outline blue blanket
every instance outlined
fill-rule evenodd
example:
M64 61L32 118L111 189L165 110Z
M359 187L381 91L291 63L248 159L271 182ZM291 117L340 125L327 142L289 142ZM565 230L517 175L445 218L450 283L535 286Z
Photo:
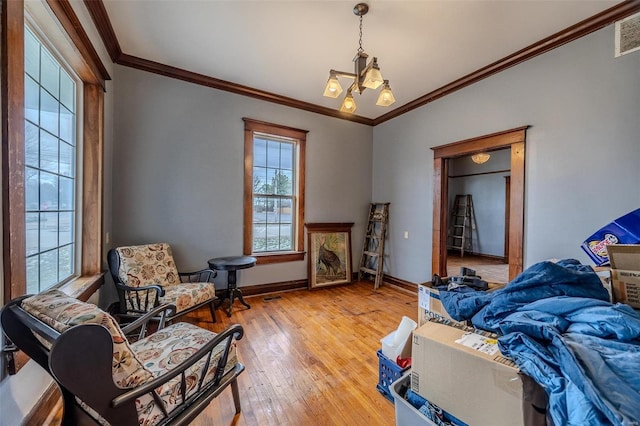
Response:
M503 354L512 358L521 370L543 386L549 397L549 412L556 425L639 425L640 414L640 315L627 305L608 303L608 294L591 268L573 260L564 260L557 263L541 262L527 269L506 287L492 293L477 292L467 293L440 291L440 297L447 312L457 320L471 319L475 326L501 333L499 344Z

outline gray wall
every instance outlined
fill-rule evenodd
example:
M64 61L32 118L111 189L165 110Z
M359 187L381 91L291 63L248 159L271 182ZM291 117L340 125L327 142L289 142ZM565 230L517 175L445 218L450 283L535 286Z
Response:
M241 254L243 237L243 201L244 117L308 130L306 157L306 222L356 222L352 231L352 250L354 265L358 263L371 195L372 157L372 127L281 106L116 65L115 129L113 181L112 246L164 241L172 245L179 270L206 268L208 258ZM259 266L239 272L238 280L239 286L282 282L307 278L307 262L303 261ZM216 279L217 287L224 286L227 274L223 273Z
M491 158L484 164L477 164L472 161L470 156L460 157L450 161L449 174L449 213L453 210L456 195L470 194L472 198L476 226L472 234L472 252L479 254L504 257L505 207L505 176L510 176L510 172L491 173L510 169L510 148L489 153Z
M374 158L373 199L391 201L390 230L390 275L413 282L427 282L431 273L431 258L433 191L433 147L529 124L526 146L524 257L525 267L544 259L572 257L590 263L579 247L582 241L600 226L640 206L640 52L614 58L614 29L610 26L373 128L374 130ZM408 229L410 238L404 239L402 233Z

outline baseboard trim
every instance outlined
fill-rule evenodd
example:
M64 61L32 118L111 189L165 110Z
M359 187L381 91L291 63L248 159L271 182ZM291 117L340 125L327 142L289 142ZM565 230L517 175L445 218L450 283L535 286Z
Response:
M55 415L56 406L59 405L58 409L62 410L61 397L60 393L56 384L53 381L46 389L41 397L36 403L30 412L24 418L23 424L28 425L38 425L51 424L50 420L54 414Z
M297 280L266 284L246 286L239 287L242 292L243 296L257 296L272 293L276 293L304 289L308 289L308 280L303 279L301 280ZM224 297L225 289L216 290L216 295L221 298Z
M492 255L473 252L468 252L465 254L472 256L489 259L492 260L496 260L502 262L506 264L508 263L508 259L507 259L503 256ZM458 255L453 252L456 250L448 250L448 253L452 253L455 255Z
M304 289L308 289L308 279L302 279L300 280L296 280L281 282L239 287L245 297L254 296L259 296L268 294L299 290ZM383 283L385 283L406 291L413 293L417 292L417 288L418 284L407 281L385 274L383 276ZM215 291L218 297L223 298L226 289L219 289ZM358 282L357 275L354 273L353 282Z
M418 284L414 283L404 280L385 274L383 276L383 282L399 288L400 289L408 291L412 293L417 294Z

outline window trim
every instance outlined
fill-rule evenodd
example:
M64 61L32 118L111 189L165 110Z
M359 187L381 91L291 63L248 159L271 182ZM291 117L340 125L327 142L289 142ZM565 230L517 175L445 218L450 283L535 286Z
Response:
M305 181L305 162L306 138L308 131L246 118L242 118L245 124L244 139L244 182L243 229L243 253L257 258L257 264L264 264L303 260L305 255L304 246ZM294 231L294 250L262 253L253 253L253 148L255 132L289 138L296 141L296 167L297 173L295 195L297 199L296 219Z
M64 32L68 37L61 38L70 42L64 46L56 45L56 49L64 49L63 55L73 70L82 79L82 180L78 208L81 212L81 233L79 241L81 253L79 277L56 287L85 301L104 281L102 270L103 145L104 129L104 83L109 77L95 51L71 7L66 2L59 0L50 0L46 2L29 4L29 13L36 12L37 27L49 38L61 39L56 36ZM2 133L3 249L3 303L26 293L26 252L24 182L24 47L25 3L20 0L2 2ZM66 57L67 52L77 52L73 58ZM46 22L41 21L40 16L49 16Z
M82 135L83 105L84 101L83 92L84 83L56 48L27 13L25 17L25 25L42 48L46 50L48 55L52 57L60 68L71 78L75 85L74 96L74 126L75 169L72 178L74 182L74 206L73 210L74 222L73 239L74 243L73 258L73 269L72 274L53 285L43 288L39 284L40 292L52 288L63 288L68 283L81 277L81 268L82 246L81 230L82 222L82 186L83 172L82 168L83 162L82 151L83 139ZM37 126L39 132L51 133L42 127L42 123L32 124ZM30 79L35 78L25 71L25 81L28 74ZM38 86L43 88L42 81L37 81ZM32 166L25 163L25 169ZM62 105L61 99L55 99ZM25 204L25 211L29 210ZM25 148L25 159L26 157L26 146ZM25 193L26 191L26 180L25 182ZM38 255L43 254L38 251ZM26 116L24 122L27 122ZM27 259L31 256L27 255ZM28 286L25 291L28 291Z

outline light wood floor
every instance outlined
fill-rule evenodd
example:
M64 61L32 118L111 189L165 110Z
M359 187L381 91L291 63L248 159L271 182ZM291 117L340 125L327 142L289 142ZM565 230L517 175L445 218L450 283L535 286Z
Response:
M238 342L239 356L247 368L239 378L242 413L235 418L230 388L214 400L192 425L395 425L394 406L377 391L379 361L376 352L380 347L380 339L395 329L404 315L416 320L417 312L417 296L384 284L378 291L373 291L373 283L362 282L346 286L326 288L313 291L302 290L274 295L247 298L250 310L237 303L231 319L218 309L216 324L211 323L208 310L204 309L186 320L217 332L228 324L237 322L243 325L246 336Z
M508 281L509 265L499 260L483 257L471 255L466 255L463 257L449 253L447 256L447 268L449 276L455 275L459 275L461 265L475 270L477 275L481 276L483 280L499 283L507 283Z
M374 292L372 282L359 282L351 285L325 288L313 291L304 290L245 298L251 309L236 303L232 317L228 318L221 309L216 310L217 323L211 323L210 311L206 307L182 319L218 333L231 323L243 324L245 335L238 343L239 357L247 369L238 377L242 411L236 417L230 387L217 397L191 425L197 426L242 425L296 425L359 425L376 426L395 425L395 407L377 391L379 361L376 353L380 346L380 339L396 329L403 315L416 320L417 314L417 295L385 284ZM57 406L44 424L56 426L61 422L61 406Z

